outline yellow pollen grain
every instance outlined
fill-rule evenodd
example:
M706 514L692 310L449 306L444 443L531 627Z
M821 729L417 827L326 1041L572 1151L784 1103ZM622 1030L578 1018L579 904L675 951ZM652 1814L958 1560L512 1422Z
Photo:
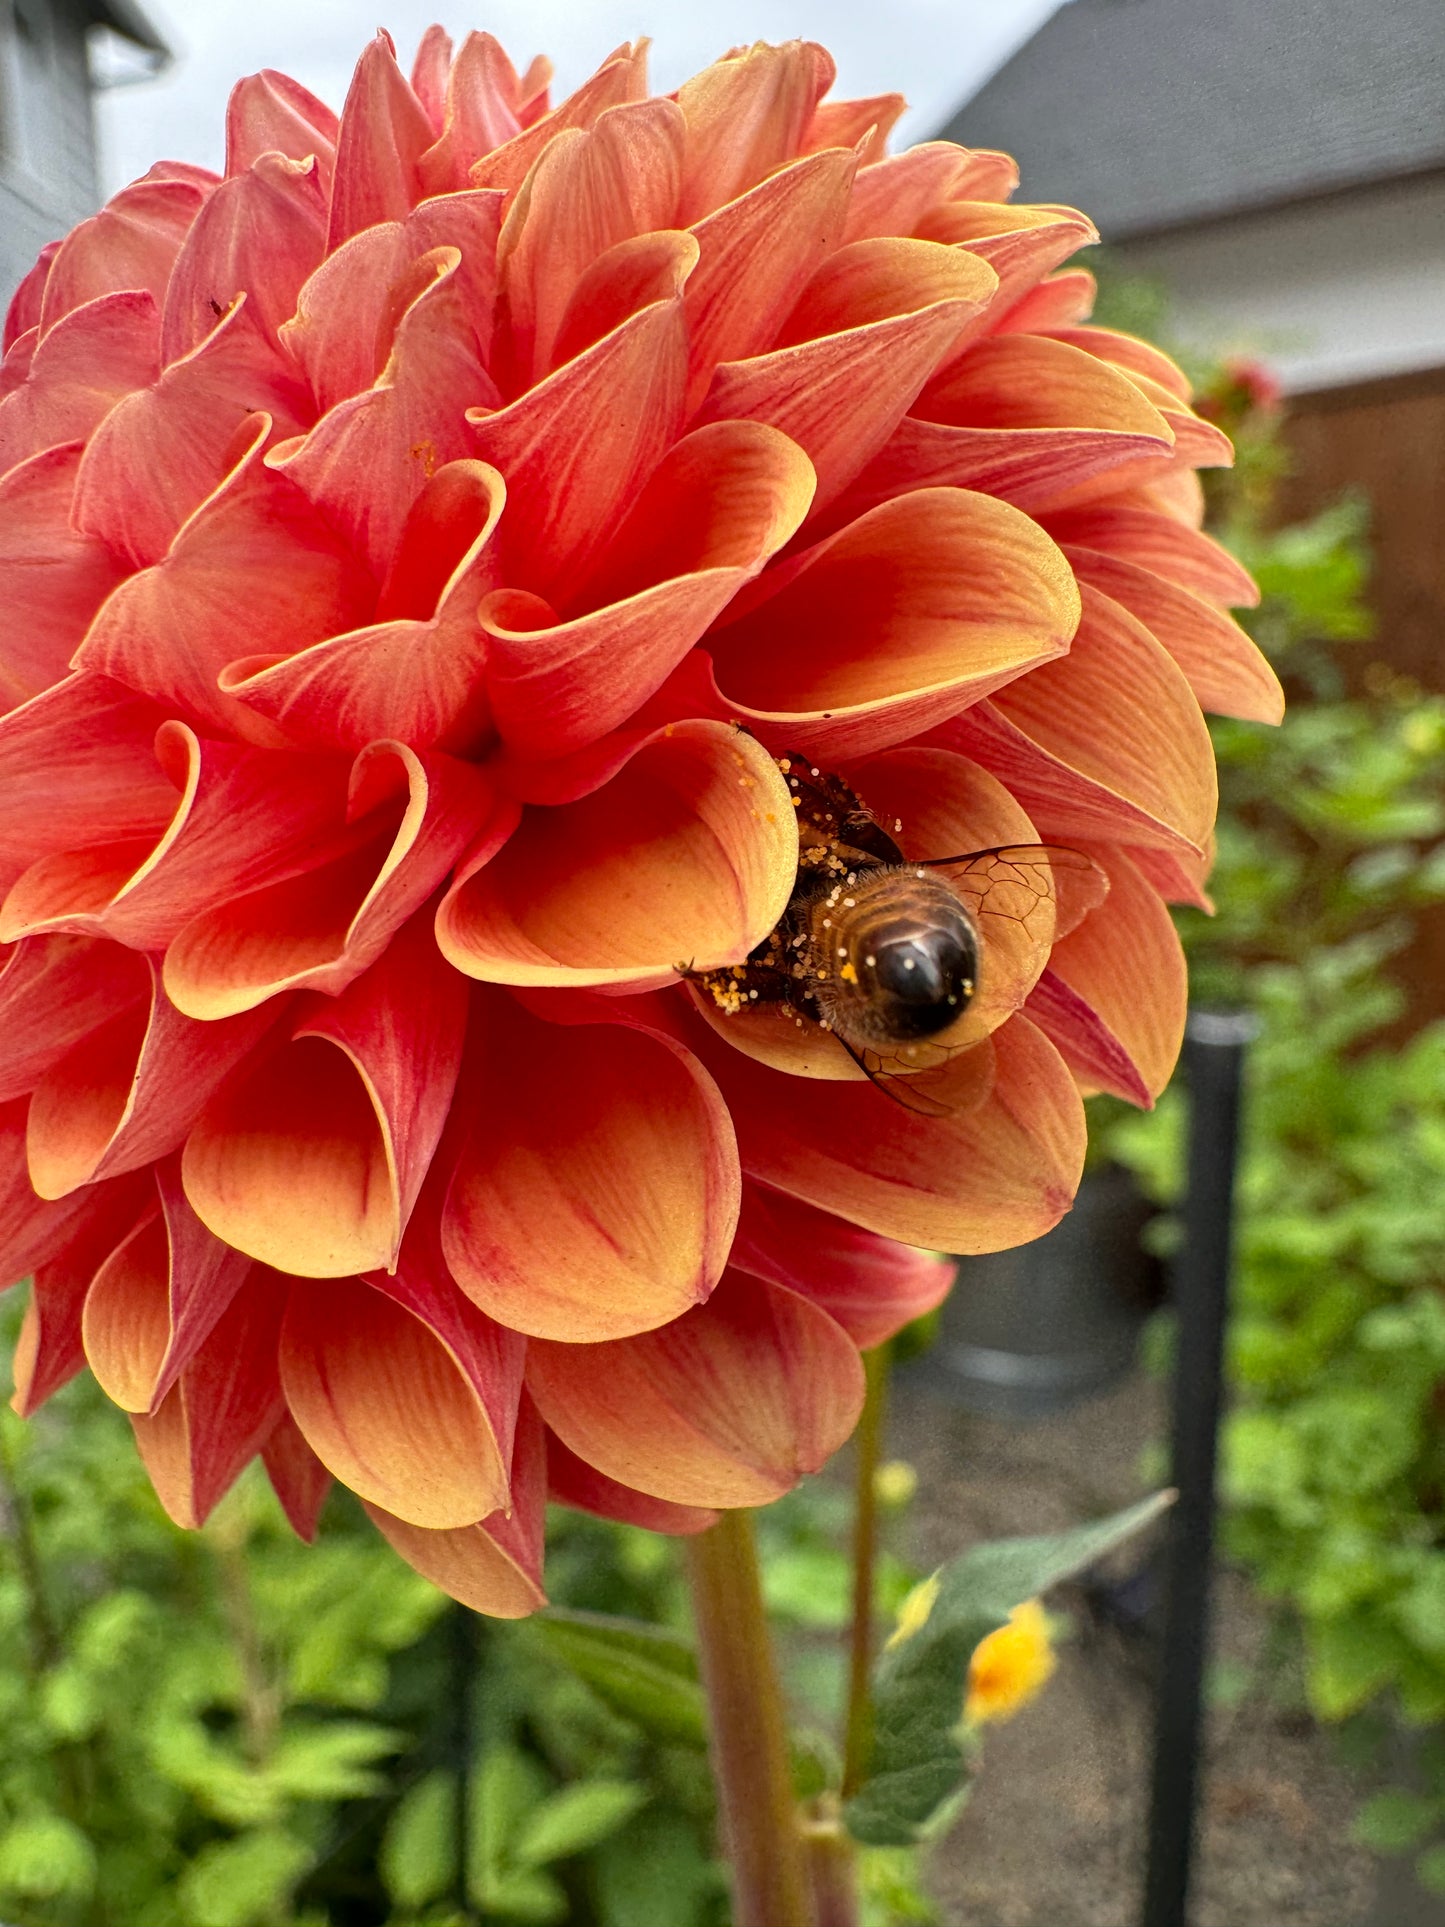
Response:
M843 966L839 974L843 981L855 984L859 981L856 969L852 962L847 962Z

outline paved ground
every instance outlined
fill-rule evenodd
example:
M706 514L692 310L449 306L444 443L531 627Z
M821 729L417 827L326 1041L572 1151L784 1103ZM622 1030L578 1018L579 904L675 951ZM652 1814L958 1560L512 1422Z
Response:
M1150 1691L1142 1642L1108 1613L1078 1597L1061 1599L1075 1626L1054 1681L1036 1704L991 1734L983 1773L963 1818L935 1856L930 1881L949 1927L1134 1927L1138 1911L1149 1741ZM1212 1713L1194 1927L1362 1927L1370 1915L1376 1872L1372 1859L1349 1843L1348 1823L1358 1796L1324 1734L1255 1687L1230 1708ZM919 1468L919 1498L911 1521L917 1559L930 1566L983 1537L1056 1529L1139 1497L1141 1452L1164 1431L1159 1393L1141 1378L1068 1414L1020 1427L968 1417L905 1380L895 1394L888 1450ZM1259 1674L1267 1624L1241 1578L1225 1572L1217 1594L1216 1651L1239 1681Z

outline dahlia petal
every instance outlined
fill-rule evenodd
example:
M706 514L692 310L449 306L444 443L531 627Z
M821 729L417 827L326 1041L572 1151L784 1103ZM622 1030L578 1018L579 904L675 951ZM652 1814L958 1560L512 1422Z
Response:
M615 532L639 490L681 430L686 347L680 298L674 297L644 309L504 409L469 409L476 454L504 475L509 505L499 530L510 579L544 596L587 571Z
M438 130L436 142L419 158L418 176L428 194L438 195L467 188L470 166L514 138L522 129L515 110L517 76L509 57L491 34L473 30L466 34L444 78L439 122L434 99L417 89ZM418 51L418 74L423 59ZM434 91L435 80L427 84Z
M679 965L703 968L740 960L773 928L785 907L797 872L796 822L780 771L761 745L723 723L693 719L652 732L611 780L576 804L527 815L510 841L490 861L466 860L437 917L438 942L449 961L466 974L488 982L578 988L606 983L644 988L674 980Z
M463 1300L448 1314L449 1331L439 1330L421 1310L359 1278L303 1280L292 1287L281 1338L280 1369L289 1409L305 1439L331 1473L369 1501L415 1525L434 1530L468 1526L509 1502L508 1462L485 1396L451 1341L453 1332L465 1334L467 1316L481 1320Z
M119 561L103 544L75 530L69 517L82 450L79 442L48 449L11 469L0 481L0 603L6 610L6 646L0 676L0 701L7 709L60 682L97 609L124 574Z
M1201 852L1180 832L1106 782L1085 774L1032 738L991 702L982 702L932 732L926 741L970 757L999 778L1027 811L1043 839L1118 839L1134 846L1148 841L1186 861L1198 861Z
M132 1413L131 1421L140 1455L162 1506L177 1525L199 1527L272 1432L283 1408L276 1350L286 1293L285 1282L254 1270L154 1413Z
M676 97L686 120L686 147L677 221L685 225L742 195L798 155L819 103L830 87L836 71L830 55L816 43L793 41L775 46L762 43L719 60L682 85Z
M379 31L359 58L343 108L338 130L327 251L332 252L358 232L382 222L400 220L425 194L419 171L420 158L435 139L429 118L397 64L394 46L388 34Z
M148 966L144 960L115 945L74 937L42 937L24 940L10 948L0 971L0 1103L31 1091L44 1073L76 1043L130 1007L142 1004L148 996Z
M1181 403L1189 403L1193 390L1189 378L1173 359L1154 345L1132 335L1096 325L1082 326L1057 323L1048 329L1054 339L1073 346L1120 368L1133 376L1142 377L1165 388ZM1042 328L1050 325L1041 318L1032 325Z
M55 930L108 936L137 950L162 951L191 919L261 884L303 873L356 846L356 832L345 827L348 773L345 761L246 748L198 737L188 726L171 720L156 732L156 758L174 781L172 817L160 837L48 854L23 872L0 907L0 937L7 941Z
M1053 205L1009 205L983 200L953 200L924 214L914 231L919 238L959 245L988 262L998 276L1000 285L993 312L1004 314L1023 294L1080 248L1099 241L1094 223L1076 209Z
M906 1325L936 1308L953 1283L956 1268L943 1257L879 1236L770 1187L751 1182L744 1185L742 1212L730 1262L734 1267L800 1294L829 1313L860 1349L867 1350L887 1341Z
M678 107L668 100L645 100L608 110L592 130L570 129L557 134L542 150L511 203L498 245L499 279L508 310L510 391L529 386L555 365L554 347L570 297L587 266L614 244L673 226L681 175L684 123Z
M569 754L622 725L658 689L736 593L797 531L812 499L813 475L808 459L789 438L759 423L728 421L698 429L674 446L646 484L585 593L592 611L562 622L541 599L506 589L488 598L480 613L488 643L488 685L505 748L520 758L551 758Z
M1016 1016L982 1043L959 1053L929 1081L929 1096L950 1109L943 1118L920 1117L866 1085L824 1085L800 1079L780 1087L777 1075L720 1046L700 1053L730 1102L745 1174L881 1235L942 1251L973 1253L1009 1248L1043 1235L1070 1207L1081 1169L1085 1140L1084 1114L1072 1078L1057 1051L1023 1016Z
M1027 1007L1029 1019L1053 1043L1086 1094L1107 1091L1143 1109L1153 1106L1149 1090L1127 1051L1088 1002L1050 969L1046 969L1031 995Z
M434 134L441 133L445 113L447 84L453 60L454 48L450 35L439 25L433 24L426 28L419 43L410 76L411 87L426 113Z
M321 186L329 197L334 166L338 121L333 111L290 76L267 69L238 81L228 100L226 124L226 175L237 176L254 166L262 156L274 152L299 163L315 156Z
M672 1535L688 1535L706 1530L718 1520L716 1510L676 1505L644 1494L605 1476L568 1449L553 1432L547 1434L548 1493L551 1500L600 1517Z
M782 330L783 346L767 354L718 367L700 413L703 420L752 419L765 421L789 435L808 454L819 477L813 514L826 507L885 444L967 318L985 306L997 284L991 270L968 255L925 242L863 241L838 250L822 265Z
M1084 614L1062 673L1051 663L994 697L994 708L1053 759L1124 799L1147 817L1199 851L1204 848L1213 824L1218 792L1211 743L1197 703L1181 671L1147 629L1118 604L1087 585L1082 588ZM1016 790L1027 808L1029 796Z
M819 102L800 143L801 151L809 153L829 148L858 148L866 142L859 157L864 165L882 159L888 135L906 110L906 98L896 92L871 97Z
M782 750L798 746L841 758L867 753L911 736L1067 650L1077 619L1077 591L1065 559L1027 516L987 496L932 488L878 506L777 573L787 585L741 619L709 637L719 687L731 709Z
M1090 1006L1109 1033L1125 1050L1152 1104L1173 1074L1183 1036L1188 991L1186 963L1178 935L1161 897L1123 851L1114 847L1096 853L1110 881L1107 917L1088 919L1054 946L1049 970Z
M1189 904L1212 916L1216 906L1204 888L1212 862L1213 844L1212 838L1209 850L1204 855L1188 850L1128 846L1125 853L1165 902Z
M1153 436L1102 429L992 429L950 425L906 417L849 492L843 509L854 514L911 489L944 485L964 487L998 497L1032 514L1039 514L1117 486L1121 479L1157 469L1167 457L1168 444Z
M466 1017L466 986L437 954L424 916L395 938L381 959L331 1001L312 1000L296 1019L288 1048L263 1056L207 1106L187 1141L184 1162L186 1189L198 1213L217 1235L259 1259L304 1278L395 1267L401 1241L444 1125L460 1064Z
M174 703L194 722L252 738L266 726L247 707L218 689L219 670L247 651L290 653L317 639L357 626L375 591L350 549L295 485L260 461L269 423L263 415L232 472L181 528L163 561L123 582L101 609L75 659L76 666L146 690L158 702ZM255 581L266 581L266 596L254 595Z
M1128 377L1136 388L1164 415L1174 435L1176 455L1195 467L1229 467L1235 458L1233 444L1223 430L1195 413L1187 404L1181 402L1170 386L1131 370Z
M413 247L405 223L391 220L362 231L326 257L298 290L295 312L279 329L282 344L306 376L322 415L375 384L390 358L398 317L391 291L426 247Z
M857 1349L837 1323L809 1300L740 1271L729 1271L708 1302L655 1331L589 1346L535 1340L529 1345L526 1379L543 1417L571 1451L614 1481L680 1505L710 1508L767 1504L821 1466L850 1434L862 1405L863 1375Z
M294 370L276 351L252 316L249 297L243 295L192 351L167 367L156 384L121 399L91 437L77 477L73 518L76 529L98 539L137 569L147 568L164 558L182 526L225 480L234 460L235 439L249 417L263 410L279 433L290 433L310 415L310 395Z
M82 1327L86 1358L99 1384L114 1403L131 1413L153 1413L199 1350L250 1276L251 1260L213 1237L194 1215L184 1197L174 1161L168 1161L156 1170L161 1202L97 1268L85 1300Z
M1114 506L1130 505L1161 512L1195 530L1202 529L1208 507L1199 473L1176 456L1173 461L1136 485L1123 490L1114 499Z
M219 687L274 723L288 741L315 749L332 747L357 751L390 733L414 748L466 749L483 737L491 710L481 672L484 644L477 607L497 582L499 570L493 537L505 498L505 487L496 471L477 461L458 461L438 469L411 507L377 610L392 618L317 643L293 656L248 656L222 670Z
M643 99L646 95L646 41L618 48L586 82L553 109L530 122L519 114L523 130L493 150L481 154L467 172L473 187L498 187L510 192L519 188L540 153L550 141L566 129L591 129L606 110Z
M0 719L0 875L8 882L39 855L87 843L100 832L117 841L158 836L175 810L175 791L156 762L153 741L165 713L153 702L103 675L78 674L46 690Z
M413 257L441 247L455 249L460 257L454 273L454 284L460 305L459 323L465 336L475 342L478 355L485 366L493 351L493 324L498 292L497 243L505 208L505 195L498 189L456 191L422 200L407 217L402 227L405 242ZM494 389L489 385L486 396L495 399Z
M86 1362L81 1336L81 1312L90 1281L103 1253L79 1254L73 1244L57 1258L36 1268L12 1357L13 1394L9 1403L18 1416L26 1419L84 1368Z
M139 1168L178 1148L210 1096L251 1049L275 1014L264 1010L204 1025L178 1013L161 988L157 963L147 959L153 974L152 995L88 1034L43 1074L32 1095L27 1128L27 1150L32 1184L41 1197L58 1198L97 1180Z
M859 171L850 199L843 239L846 243L865 238L912 234L918 223L930 209L955 197L970 160L969 151L945 140L917 145L899 154L887 156Z
M1182 670L1202 708L1211 712L1271 724L1279 723L1284 713L1284 694L1274 670L1255 643L1240 626L1211 603L1144 567L1102 552L1071 546L1065 550L1078 579L1103 591L1148 627Z
M1018 187L1020 178L1018 163L1011 155L997 150L965 149L965 163L960 177L948 198L987 202L1006 202Z
M1097 284L1094 275L1086 269L1072 268L1050 275L1021 297L996 323L998 332L1051 332L1075 346L1088 345L1079 342L1069 330L1086 318L1092 310L1097 294Z
M308 1445L288 1410L281 1414L262 1448L262 1458L270 1483L294 1532L306 1543L314 1543L323 1507L333 1482L329 1472Z
M374 1524L403 1559L453 1598L477 1611L501 1618L523 1618L547 1603L542 1584L546 1490L546 1459L543 1427L529 1404L524 1400L512 1460L510 1510L494 1512L476 1523L450 1529L428 1529L402 1520L371 1501L363 1502Z
M40 251L34 264L20 281L7 306L3 335L0 339L0 354L7 356L19 339L29 333L38 334L45 285L54 258L63 242L57 240L46 244Z
M487 779L478 768L432 751L418 754L398 742L370 745L353 764L350 806L355 839L346 855L232 899L190 920L166 953L165 986L179 1010L207 1021L237 1013L287 989L309 989L335 996L379 958L393 934L426 902L488 815L492 797Z
M468 990L464 980L441 958L433 935L431 917L422 912L400 930L375 964L334 999L317 1000L296 1024L294 1038L323 1038L344 1051L357 1067L373 1100L384 1139L398 1225L392 1263L441 1136L460 1069L467 1022Z
M159 314L175 258L211 187L195 172L186 177L156 178L154 172L120 191L96 214L74 228L56 252L45 286L40 321L42 338L68 313L95 299L123 290L149 294Z
M1118 485L1119 471L1155 470L1172 455L1173 435L1169 421L1122 375L1061 344L1022 335L1000 335L978 343L926 390L872 466L862 475L851 499L862 506L911 488L942 483L985 489L1032 513L1061 505L1081 493Z
M39 327L33 326L19 335L0 360L0 398L7 396L27 382L39 341Z
M193 352L212 332L218 315L245 293L249 312L270 346L277 347L280 326L294 314L299 289L323 258L326 242L326 198L315 156L295 161L273 151L260 156L245 171L223 182L202 208L177 257L166 293L161 336L163 363L169 364Z
M696 268L701 252L693 235L671 229L622 240L596 258L577 279L558 327L552 354L553 367L562 367L645 308L678 295Z
M722 1271L736 1222L740 1181L730 1120L713 1083L685 1049L663 1036L605 1022L561 1029L530 1020L512 1006L498 1012L487 1037L477 1102L450 1184L443 1222L443 1243L452 1276L473 1301L513 1330L574 1341L609 1339L660 1326L706 1298Z
M8 470L39 451L88 436L120 398L153 382L159 372L158 346L159 312L151 295L143 290L102 294L63 316L35 345L23 384L11 388L0 400L0 471Z
M777 330L822 261L840 239L857 162L853 153L834 149L812 155L783 168L739 198L696 221L693 230L699 250L698 265L689 280L686 298L689 362L688 406L694 408L706 393L716 365L755 355L771 346Z
M293 481L358 552L368 557L378 581L384 577L409 512L421 490L439 467L471 453L464 414L469 403L489 401L496 393L476 351L456 279L461 257L457 248L437 247L418 258L396 296L404 305L387 364L373 387L338 404L299 441L274 450L266 460Z
M1255 606L1260 592L1240 563L1213 538L1168 514L1134 505L1106 501L1048 515L1045 526L1058 542L1114 555L1147 569L1210 601L1232 606Z

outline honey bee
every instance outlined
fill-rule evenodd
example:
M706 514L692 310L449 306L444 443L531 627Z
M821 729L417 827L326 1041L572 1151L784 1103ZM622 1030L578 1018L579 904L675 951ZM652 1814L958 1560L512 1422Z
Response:
M873 1083L905 1107L931 1117L948 1114L921 1073L940 1070L961 1045L947 1038L978 993L987 960L978 913L1002 914L1053 935L1056 870L1067 869L1103 883L1088 858L1075 851L1036 844L1009 846L942 859L910 860L857 794L838 776L795 754L778 758L797 808L800 850L797 880L782 919L742 964L685 975L725 1015L770 1005L835 1036Z

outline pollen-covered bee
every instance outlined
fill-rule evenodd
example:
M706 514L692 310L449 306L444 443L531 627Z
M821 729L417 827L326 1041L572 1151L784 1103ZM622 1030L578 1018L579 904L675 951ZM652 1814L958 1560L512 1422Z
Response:
M796 755L778 758L798 812L800 867L784 916L744 963L701 973L692 979L701 998L726 1017L748 1011L788 1014L799 1028L830 1032L874 1083L907 1107L931 1116L946 1112L918 1074L939 1069L972 1038L964 1020L991 966L982 924L1006 921L1019 949L1048 942L1056 932L1057 876L1062 869L1073 874L1075 906L1080 912L1102 896L1104 880L1087 858L1074 851L1035 844L1009 846L942 859L910 860L861 799L841 778Z

